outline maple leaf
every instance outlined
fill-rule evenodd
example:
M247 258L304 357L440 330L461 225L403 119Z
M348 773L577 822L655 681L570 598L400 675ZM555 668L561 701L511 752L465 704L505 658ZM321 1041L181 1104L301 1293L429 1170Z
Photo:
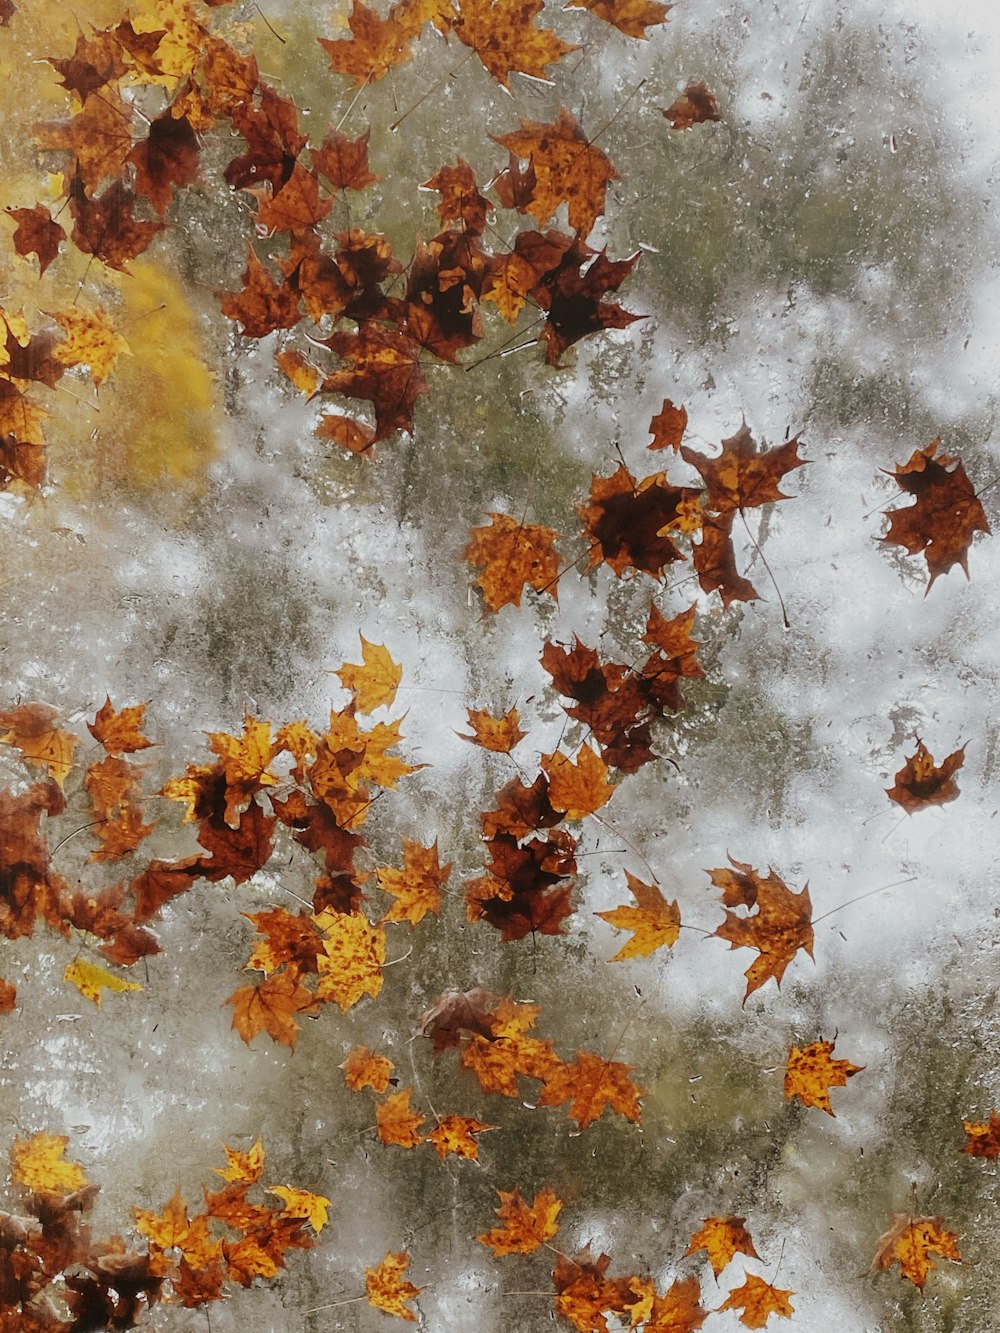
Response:
M344 1012L366 995L376 999L381 989L383 980L381 969L385 961L386 949L385 931L381 925L373 925L362 915L352 915L326 910L317 915L316 921L324 933L324 953L317 959L320 978L315 994L318 1001L335 1001Z
M463 230L479 236L487 226L487 215L491 207L489 201L480 193L473 170L466 161L459 156L455 166L444 166L431 178L420 186L421 189L437 191L442 197L437 210L442 226L454 222L461 224Z
M941 805L957 798L960 793L953 774L964 765L965 745L951 754L938 767L922 741L917 738L917 749L912 756L907 757L904 767L897 772L894 786L886 791L889 799L900 805L910 814L934 805Z
M339 1067L343 1070L347 1086L354 1091L358 1091L367 1086L380 1094L387 1091L390 1083L395 1083L391 1076L394 1068L393 1064L387 1057L379 1055L362 1045L353 1049Z
M771 1314L776 1314L790 1319L794 1309L788 1298L796 1293L790 1290L780 1290L757 1275L748 1274L742 1286L733 1290L721 1306L717 1307L718 1311L741 1309L740 1322L750 1329L764 1328Z
M16 1006L16 986L3 978L0 978L0 1013L8 1013L13 1012Z
M308 913L292 914L282 907L260 913L244 913L264 939L258 942L246 964L247 969L256 969L271 973L281 966L286 966L290 976L299 977L304 973L317 972L317 959L324 951L324 941L316 926L314 917Z
M392 68L404 63L410 58L412 43L419 34L425 19L432 17L421 0L397 0L384 19L360 0L353 0L351 13L347 19L353 36L348 39L317 39L330 59L330 70L350 76L357 85L379 80Z
M560 366L563 352L580 339L603 329L624 328L645 317L628 311L604 298L617 289L634 268L640 254L638 250L626 260L609 260L604 250L595 253L577 237L566 249L558 263L543 272L528 293L547 316L540 337L545 342L547 365Z
M702 1327L710 1312L700 1305L700 1285L696 1277L675 1280L663 1296L654 1295L648 1314L648 1321L644 1325L643 1333L694 1333ZM630 1279L631 1286L636 1287L635 1279Z
M568 1114L582 1130L601 1117L606 1107L610 1106L631 1121L638 1122L641 1114L639 1099L645 1093L628 1078L633 1066L610 1060L606 1061L588 1052L578 1051L576 1060L571 1064L564 1064L547 1075L538 1100L539 1105L554 1106L570 1101Z
M516 71L541 80L547 80L547 66L558 61L576 47L565 42L550 30L536 27L534 21L544 8L544 0L461 0L459 12L451 21L451 30L467 46L474 50L489 73L509 92L509 75Z
M63 328L67 336L56 348L54 354L57 360L68 367L88 365L95 386L100 386L111 372L122 354L131 354L128 343L114 329L105 311L99 307L89 312L77 308L54 312L51 317Z
M750 1235L745 1226L745 1217L730 1215L705 1218L701 1227L693 1236L684 1256L705 1250L717 1279L736 1253L741 1253L753 1258L759 1258Z
M638 40L648 40L647 28L667 22L667 15L674 5L654 0L569 0L564 9L584 8L628 36Z
M497 997L479 987L465 992L450 990L443 992L421 1017L419 1023L419 1034L432 1038L435 1057L448 1048L458 1046L461 1031L476 1033L491 1041L498 1026L496 1014Z
M789 1101L796 1097L807 1107L816 1107L833 1116L828 1089L835 1086L846 1086L848 1079L865 1068L843 1060L831 1060L835 1042L820 1040L800 1049L792 1047L789 1052L784 1083L785 1098Z
M661 450L669 447L679 451L688 420L688 415L685 406L677 406L667 397L663 402L660 412L651 419L648 431L653 435L653 439L646 447L651 450Z
M0 930L11 939L32 934L36 917L42 917L47 923L68 933L63 917L65 883L51 874L49 847L40 827L41 815L56 816L65 809L65 799L60 788L51 782L34 784L16 797L0 791Z
M495 753L510 753L513 749L528 733L521 730L519 713L515 706L501 717L494 716L487 710L467 709L469 725L474 733L471 737L458 732L460 738Z
M67 236L61 225L53 220L49 209L39 203L31 208L7 208L7 212L16 223L17 227L12 239L16 253L23 256L34 253L39 260L39 278L58 255L60 243Z
M248 1045L259 1032L265 1031L276 1041L294 1049L298 1033L297 1014L315 1012L316 1000L311 992L288 974L279 973L265 978L262 982L237 989L225 1002L233 1006L232 1026Z
M526 1202L517 1188L509 1192L497 1189L501 1205L495 1210L501 1224L490 1231L474 1238L497 1255L532 1253L557 1234L558 1226L557 1217L564 1204L549 1187L545 1187L535 1197L531 1205Z
M441 866L438 856L437 840L428 847L404 837L403 842L404 865L400 871L391 867L378 867L376 871L379 887L397 900L383 918L383 922L409 921L415 927L429 911L439 915L441 903L441 890L450 875L452 862Z
M708 507L721 514L790 498L779 490L779 483L787 473L807 463L797 455L801 442L797 436L783 444L760 452L745 421L735 435L722 440L720 456L711 459L686 446L680 447L681 456L699 471L708 489Z
M487 607L494 612L509 604L520 606L524 586L528 585L539 593L546 592L557 601L558 556L552 545L559 534L551 529L518 521L506 514L490 513L491 526L471 529L471 539L462 555L470 564L483 567L483 573L475 580L482 590Z
M522 205L522 211L530 212L542 227L548 222L562 203L567 202L569 224L585 241L599 216L604 216L607 184L619 176L605 153L589 141L573 115L561 106L555 123L546 123L521 119L519 130L492 138L521 159L531 161L536 182L530 198ZM507 203L501 185L501 202Z
M25 760L31 764L46 768L51 778L62 788L73 764L73 752L80 742L75 735L59 727L59 714L57 710L45 704L25 704L0 712L0 727L10 728L6 734L0 737L0 742L12 745L20 750Z
M735 892L732 888L734 878L728 869L709 871L713 884L725 888L726 919L714 934L730 943L731 948L748 947L758 950L759 956L746 971L747 983L744 1004L751 993L773 977L779 986L787 965L800 948L812 957L813 935L808 885L799 893L792 892L772 870L765 879L747 864L736 862L730 857L731 864L741 872L743 881ZM728 907L740 905L754 909L750 915L741 918Z
M581 1333L609 1333L605 1313L625 1316L630 1300L635 1294L629 1285L629 1279L608 1279L606 1273L611 1258L602 1253L596 1261L590 1261L589 1249L585 1249L573 1257L559 1254L552 1276L556 1292L555 1304L557 1312L568 1320Z
M240 102L232 111L232 125L248 143L248 151L232 160L225 169L224 177L235 190L269 182L273 193L278 193L292 175L299 155L307 141L298 128L297 108L291 99L282 97L269 85L260 83L258 93L258 103Z
M417 1315L405 1304L417 1296L423 1288L415 1286L404 1278L410 1262L408 1253L404 1252L388 1252L379 1265L365 1269L366 1292L369 1303L379 1310L411 1322L417 1322Z
M95 1005L100 1006L104 990L117 993L144 989L139 983L123 980L104 969L81 958L77 958L66 967L63 979L75 985L83 997L93 1001Z
M319 149L314 148L311 153L313 166L336 189L361 190L381 179L369 169L368 153L370 130L354 140L335 128L331 128Z
M427 1137L420 1132L420 1127L427 1118L411 1108L410 1101L413 1091L413 1087L408 1087L392 1094L376 1106L376 1118L379 1137L384 1144L409 1148L419 1145Z
M968 1155L990 1159L1000 1156L1000 1118L995 1111L991 1111L989 1122L972 1122L964 1120L962 1122L967 1138L960 1151Z
M706 592L719 591L726 609L734 601L757 600L760 596L750 581L740 575L737 568L731 533L736 511L732 510L720 516L705 514L702 521L701 541L692 546L692 559L702 590Z
M125 166L132 148L133 109L112 89L88 97L81 111L67 122L39 126L39 143L42 148L66 150L74 154L76 163L75 178L81 183L86 195L92 195L105 179L119 176Z
M704 122L721 120L721 114L715 97L704 82L692 81L686 85L683 93L667 108L662 111L663 116L670 121L672 129L682 131Z
M87 1183L85 1173L79 1165L62 1160L69 1140L67 1136L39 1132L27 1139L15 1139L11 1148L12 1181L34 1194L54 1194L65 1196L85 1188Z
M638 907L623 905L609 911L594 913L617 929L634 931L634 936L611 958L612 962L651 954L663 946L672 947L679 935L680 916L677 902L668 903L657 886L644 883L626 870L627 885L638 903Z
M633 567L644 571L654 578L660 578L666 565L683 559L681 552L666 533L680 517L682 504L696 493L690 488L669 486L663 473L656 473L639 481L621 464L610 478L592 477L590 504L578 507L586 533L591 540L590 569L605 561L620 578L628 568Z
M968 578L968 552L976 532L990 533L991 529L961 460L944 455L935 457L940 440L936 438L926 447L915 451L908 462L888 474L894 477L900 489L915 497L915 503L910 507L888 511L889 531L880 541L902 545L910 555L922 553L927 563L929 577L925 596L939 575L959 564Z
M548 798L553 808L569 819L581 819L603 807L610 799L615 789L607 780L608 768L600 756L585 742L580 748L575 761L562 753L542 754L540 764L549 780Z
M335 371L325 379L321 387L322 393L336 393L371 401L376 417L373 443L386 438L398 430L413 431L412 411L418 397L429 391L419 363L419 344L402 332L381 328L365 322L356 333L335 332L323 344L350 363L350 368Z
M284 231L299 232L315 226L329 215L332 208L332 200L320 198L318 174L303 165L301 161L296 161L288 178L277 188L271 183L249 189L258 200L259 205L255 221L260 232L268 236Z
M440 1119L436 1128L426 1135L426 1140L432 1142L439 1156L443 1160L449 1153L461 1158L478 1161L478 1143L474 1136L497 1127L479 1121L470 1117L464 1117L454 1113L449 1113Z
M133 146L127 158L136 168L135 183L136 193L148 199L158 214L164 214L173 196L174 190L188 186L197 177L200 146L196 133L187 117L174 115L170 108L150 122L148 136Z
M928 1216L914 1217L910 1214L895 1214L891 1227L879 1239L871 1268L872 1272L885 1270L895 1263L899 1263L902 1274L922 1291L933 1265L931 1255L936 1254L956 1262L962 1262L957 1243L957 1235L945 1229L941 1218Z
M250 1149L245 1151L234 1149L225 1144L223 1146L227 1160L227 1166L223 1168L213 1168L214 1173L228 1182L252 1184L259 1180L263 1172L265 1151L262 1141L259 1136Z
M369 642L363 635L359 635L362 648L363 665L344 663L336 672L345 688L354 694L358 709L364 714L370 714L382 705L390 707L395 699L397 688L402 677L402 667L394 661L384 645Z
M576 844L570 835L560 830L545 840L535 839L523 845L508 835L500 834L489 842L492 861L489 874L466 884L467 917L470 921L485 920L501 931L504 942L521 939L530 934L564 934L563 922L572 912L571 885L559 886L558 881L577 872L573 854Z
M284 1202L283 1216L307 1220L315 1233L319 1233L327 1223L330 1199L305 1190L282 1186L269 1186L266 1191L280 1198Z
M299 321L298 294L287 282L276 283L248 243L247 249L247 267L243 275L244 289L237 293L225 292L221 294L220 307L223 315L240 322L243 336L260 338L277 329L293 327Z
M158 913L161 907L172 898L189 890L199 876L198 870L200 858L192 857L178 861L153 860L132 882L130 887L135 896L135 917L137 921L146 920Z
M93 723L87 723L88 730L110 755L118 756L151 747L154 743L142 734L143 717L149 702L116 710L106 695L106 701L97 712Z
M100 196L89 197L80 175L75 175L70 183L69 209L74 221L72 240L80 250L97 258L111 268L124 271L130 261L146 251L156 235L165 228L161 221L136 220L133 211L135 200L134 191L120 180L113 181Z

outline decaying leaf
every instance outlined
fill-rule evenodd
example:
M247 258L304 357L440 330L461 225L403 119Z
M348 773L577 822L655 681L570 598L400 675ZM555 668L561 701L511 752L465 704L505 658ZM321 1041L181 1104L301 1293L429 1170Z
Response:
M688 83L683 92L662 114L669 120L674 130L686 130L697 124L709 121L719 121L721 116L716 99L705 83L700 81L693 81Z
M95 1005L100 1006L103 992L119 993L144 989L139 983L125 980L116 976L105 969L82 958L77 958L68 965L64 973L64 980L74 985L84 997L91 1000Z
M484 567L476 582L482 590L487 607L494 612L509 604L520 606L523 590L526 585L540 593L545 592L557 601L558 557L553 545L558 534L551 529L518 521L505 514L490 513L491 527L474 528L464 554L471 565Z
M1000 1117L995 1111L991 1111L989 1121L981 1122L961 1121L967 1137L960 1151L968 1155L990 1159L1000 1156Z
M925 1216L915 1217L910 1214L895 1214L891 1228L879 1238L875 1256L870 1271L883 1271L898 1262L902 1274L922 1291L933 1266L932 1254L961 1263L956 1234L945 1229L942 1218Z
M922 553L926 560L929 576L925 596L939 575L959 564L968 578L968 553L976 532L990 533L991 529L982 506L960 460L937 452L940 439L935 439L926 447L915 451L907 463L890 472L902 490L915 498L912 506L887 511L890 527L882 541L903 546L910 555Z
M956 799L960 793L953 775L964 765L965 745L953 752L938 766L922 741L918 739L916 752L907 758L903 768L896 773L894 786L886 790L889 799L902 806L909 814L934 805L941 805Z

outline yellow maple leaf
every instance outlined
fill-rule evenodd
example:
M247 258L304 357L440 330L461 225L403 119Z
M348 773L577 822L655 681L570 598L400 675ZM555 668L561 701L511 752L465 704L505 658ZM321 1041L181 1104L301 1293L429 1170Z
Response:
M568 819L581 819L603 807L613 794L614 788L607 780L608 768L603 759L587 744L582 744L574 762L563 753L543 754L540 765L549 778L549 800L554 809L565 812Z
M172 87L180 80L191 74L201 59L207 31L198 21L189 0L142 0L139 15L132 21L135 32L163 31L156 49L156 64L162 75L148 75L146 81Z
M379 1265L365 1270L367 1299L372 1306L384 1312L411 1322L417 1322L417 1316L404 1303L416 1297L422 1289L403 1279L409 1264L409 1255L404 1252L388 1253Z
M449 1153L465 1159L478 1160L478 1144L474 1136L479 1133L498 1128L469 1117L465 1117L450 1112L441 1118L436 1128L426 1135L426 1139L432 1143L442 1161Z
M493 1250L496 1255L533 1253L558 1232L557 1218L563 1204L551 1188L544 1187L529 1206L516 1187L512 1192L497 1190L501 1205L495 1211L502 1225L476 1237L479 1242Z
M68 367L85 365L89 367L94 384L98 387L108 377L122 354L132 355L128 343L116 332L107 313L99 306L90 312L74 308L53 312L51 317L66 331L66 338L54 348L54 358Z
M79 1165L62 1160L65 1149L69 1141L67 1136L47 1134L41 1131L26 1139L15 1139L11 1149L12 1180L33 1193L54 1193L64 1195L72 1193L84 1187L87 1183L85 1173Z
M402 869L379 867L376 871L379 887L396 900L382 922L408 921L413 925L418 924L429 911L439 915L441 903L441 889L450 874L452 863L440 866L436 839L429 848L403 837L404 865Z
M325 911L316 916L315 923L324 933L324 952L317 957L319 980L314 994L317 1001L335 1001L344 1012L367 994L374 999L380 992L383 980L381 969L386 957L386 939L384 929L379 925L373 925L363 916Z
M365 714L370 714L380 706L391 706L395 699L396 693L402 674L402 669L392 658L385 646L369 642L360 634L363 664L350 664L345 662L336 672L345 688L354 694L358 708Z
M252 783L260 785L274 785L278 779L266 770L273 753L270 737L270 722L259 721L248 714L244 719L243 736L235 737L225 733L208 733L210 748L223 759L227 784L234 785Z
M267 1192L281 1198L285 1205L283 1214L290 1217L306 1219L317 1234L327 1224L330 1199L311 1192L291 1187L277 1186L267 1188Z
M788 1101L796 1097L806 1106L818 1108L834 1116L829 1095L829 1088L846 1085L849 1078L864 1068L843 1060L831 1059L835 1042L820 1040L800 1049L792 1047L789 1051L783 1090Z
M65 970L63 979L75 985L82 995L100 1006L102 998L102 991L106 990L115 993L142 990L141 983L124 980L114 975L102 967L91 963L81 958L77 958L70 963Z
M253 1146L245 1152L223 1145L227 1158L227 1166L223 1168L213 1168L214 1172L226 1181L253 1183L259 1179L263 1171L265 1151L259 1136Z
M639 956L646 956L663 946L672 947L679 935L680 917L677 901L668 903L657 886L644 883L626 871L628 886L639 904L636 908L624 904L609 911L594 913L617 929L634 931L633 937L611 958L612 963Z

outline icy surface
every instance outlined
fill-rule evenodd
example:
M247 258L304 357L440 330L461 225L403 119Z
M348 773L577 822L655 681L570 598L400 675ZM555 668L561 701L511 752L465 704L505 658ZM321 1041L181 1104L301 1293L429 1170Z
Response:
M402 663L405 758L427 766L379 802L366 827L372 864L398 864L400 836L438 844L455 866L441 923L413 932L378 1001L306 1022L295 1051L232 1033L226 998L243 979L253 912L309 894L308 879L263 872L242 888L204 883L163 912L160 953L136 969L145 990L93 1006L60 980L80 944L45 933L4 945L3 975L18 983L19 1011L5 1019L0 1096L8 1128L70 1134L73 1155L102 1186L94 1223L127 1233L133 1207L161 1207L177 1185L198 1200L226 1144L266 1141L272 1176L331 1196L331 1228L280 1277L210 1309L213 1333L384 1329L386 1316L349 1300L387 1249L409 1249L424 1328L459 1333L550 1327L547 1287L552 1255L497 1263L471 1238L492 1225L496 1189L552 1187L566 1202L558 1245L608 1251L614 1274L703 1272L706 1306L729 1291L680 1255L704 1216L744 1214L767 1267L747 1265L795 1292L792 1329L985 1333L995 1326L995 1167L960 1155L962 1118L982 1121L999 1102L996 855L1000 542L985 538L925 595L924 564L878 542L896 490L886 472L937 436L965 465L996 529L997 156L999 22L988 7L757 2L678 7L645 45L604 32L548 86L515 78L513 103L461 56L443 93L416 107L397 136L388 127L441 70L442 43L426 31L410 67L365 92L348 127L370 124L380 203L366 222L400 238L434 228L433 199L417 187L461 151L485 180L499 159L487 137L567 105L602 142L622 177L591 243L642 257L622 297L645 321L582 342L568 369L552 371L532 349L472 369L435 367L412 434L380 445L370 461L333 454L311 434L317 416L274 368L273 344L241 341L218 314L211 293L237 280L243 252L218 253L204 218L172 256L194 301L183 333L209 368L205 383L160 385L177 402L150 402L150 380L126 368L54 436L45 499L1 498L4 704L41 699L81 726L104 701L149 701L157 773L209 760L202 731L238 732L244 714L319 724L346 699L330 669L357 659L359 631ZM565 937L505 944L485 925L467 925L459 886L482 870L479 815L516 767L459 741L468 707L519 708L530 735L516 753L521 770L575 737L538 661L544 638L633 654L652 594L670 615L697 599L708 679L687 689L688 709L656 735L659 761L631 777L583 834L577 910ZM461 550L492 509L575 534L592 477L618 465L692 482L684 464L646 453L647 424L666 396L688 406L690 444L707 451L746 422L769 445L801 432L808 463L737 543L765 600L723 612L714 594L571 568L550 598L484 613ZM420 1014L444 988L478 985L542 1005L539 1029L566 1057L583 1048L630 1063L645 1094L641 1128L609 1113L581 1135L563 1113L492 1100L412 1036ZM624 870L657 880L689 926L713 932L721 917L705 872L731 855L812 892L816 950L742 1004L749 955L687 929L670 955L610 965L623 938L592 915L627 901ZM481 1165L386 1149L373 1138L371 1101L346 1092L338 1063L359 1042L387 1050L425 1105L477 1115L500 1128L481 1140ZM288 42L270 42L255 5L241 15L283 86L316 120L338 122L350 99L317 48L315 5L266 9ZM896 1275L865 1276L878 1237L912 1201L959 1233L965 1265L940 1264L922 1298ZM837 1054L866 1068L834 1096L836 1119L784 1102L781 1071L789 1046L837 1035ZM883 794L919 734L938 759L968 742L957 802L907 818ZM671 135L659 111L692 78L718 94L723 123ZM119 300L133 325L164 298L151 280ZM194 849L168 811L153 850L168 857ZM204 1329L206 1315L177 1308L152 1314L155 1329ZM60 871L85 877L93 870L69 844ZM789 629L755 547L758 541L786 602ZM26 772L6 746L0 762L14 785ZM736 1314L712 1315L708 1328L736 1330Z

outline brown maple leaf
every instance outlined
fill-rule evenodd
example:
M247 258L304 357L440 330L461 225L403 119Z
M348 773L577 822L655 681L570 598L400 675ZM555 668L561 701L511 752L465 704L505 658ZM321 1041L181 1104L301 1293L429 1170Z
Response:
M599 216L604 216L607 184L619 176L605 152L589 141L573 115L562 106L554 124L521 119L519 129L493 138L522 160L530 162L534 172L535 182L531 195L519 208L533 215L542 227L548 222L562 203L567 203L569 224L585 241ZM513 197L505 194L502 174L497 181L501 202L508 207L513 206Z
M286 281L277 283L267 269L258 259L252 247L247 244L247 267L243 275L244 290L237 292L224 292L220 294L220 309L227 318L240 321L242 334L247 337L261 338L276 329L293 327L300 319L298 292Z
M81 182L86 195L90 196L108 177L118 177L124 168L132 148L133 110L114 89L89 95L80 112L66 122L56 122L38 127L38 143L43 148L69 151L74 155L76 163L75 179Z
M931 1255L936 1254L956 1262L961 1262L956 1234L944 1228L942 1218L926 1216L916 1217L905 1213L894 1215L892 1226L879 1238L875 1255L871 1267L871 1272L884 1271L895 1263L899 1263L902 1274L922 1291L933 1265Z
M458 14L451 20L450 29L467 46L474 50L489 73L509 92L509 75L514 71L547 81L547 66L558 61L576 47L563 41L553 31L535 26L535 20L544 8L543 0L460 0Z
M935 438L926 448L916 450L907 463L890 472L902 490L916 498L911 507L887 511L890 527L882 542L902 545L910 555L922 553L926 559L929 575L926 594L938 576L959 564L968 578L968 552L976 532L990 533L991 529L982 506L960 460L943 454L935 457L940 440Z
M260 83L254 103L240 101L231 111L233 126L247 142L247 151L230 161L224 172L225 179L235 190L270 182L273 194L279 192L292 175L298 156L308 141L298 128L298 111L293 100L281 96L267 84Z
M570 1102L568 1114L582 1130L601 1117L606 1107L610 1106L631 1121L638 1123L641 1113L639 1101L645 1091L636 1086L629 1077L632 1067L616 1061L606 1061L588 1052L578 1051L575 1062L562 1065L547 1076L538 1099L539 1105L554 1106Z
M67 236L61 225L53 220L49 209L39 203L31 208L7 208L7 212L16 223L17 227L12 239L16 253L22 256L34 253L38 257L40 277L58 254L60 243Z
M960 1150L963 1154L990 1159L1000 1156L1000 1116L992 1110L988 1122L971 1122L963 1119L962 1123L967 1137Z
M759 594L750 581L743 577L738 571L731 534L736 511L732 510L719 516L705 514L701 522L701 541L692 545L692 559L702 590L706 592L719 591L726 609L734 601L747 601L759 599Z
M657 473L638 481L622 463L609 478L592 477L590 504L578 507L586 534L591 541L590 568L606 562L620 578L628 568L640 569L654 578L660 578L666 565L683 559L682 553L667 534L668 529L675 528L682 513L682 505L697 493L690 488L669 486L663 473Z
M289 977L298 980L305 974L314 973L318 970L318 958L324 951L324 942L311 913L293 914L280 907L265 912L244 914L263 938L256 942L252 953L244 967L248 970L260 970L268 975L281 967L285 968Z
M495 753L510 753L513 749L528 733L520 729L520 717L516 707L512 707L501 717L494 716L487 710L467 709L468 723L474 734L470 736L459 733L460 738Z
M491 526L471 529L471 539L464 551L464 557L470 564L484 567L476 582L482 590L487 607L494 612L506 605L520 606L525 585L558 601L558 557L553 544L559 534L551 529L521 522L506 514L490 513Z
M808 886L798 893L792 892L772 870L765 879L748 865L729 859L741 873L742 882L735 893L732 888L733 875L726 869L709 871L713 884L725 888L724 903L753 908L747 916L741 917L727 906L726 919L714 933L729 942L732 949L743 947L756 948L759 956L746 971L747 987L744 1000L773 976L779 986L787 965L800 948L811 957L814 942Z
M904 767L896 773L894 787L885 790L889 799L900 805L910 814L922 809L947 803L957 798L960 793L953 775L963 766L965 746L953 752L938 767L922 741L917 738L917 749L912 756L907 757Z
M338 330L323 343L350 364L348 368L335 371L326 378L321 387L322 393L335 393L371 401L376 419L372 443L386 438L398 430L413 431L413 407L418 397L429 390L419 362L419 344L403 333L365 323L354 334Z
M319 177L316 172L304 166L301 161L296 161L288 178L277 188L271 183L247 188L258 199L258 207L255 221L260 232L269 235L286 231L297 233L314 227L328 216L332 208L332 200L320 197Z
M16 986L3 978L0 978L0 1013L10 1013L16 1008Z
M425 21L431 17L430 8L423 0L397 0L384 19L361 0L354 0L348 20L352 38L318 39L330 59L330 70L349 76L359 85L380 79L392 68L406 62L411 57L411 48Z
M479 1035L491 1042L499 1023L495 1011L498 1001L497 997L482 988L474 988L466 992L448 990L442 993L421 1017L418 1029L421 1035L432 1038L435 1058L446 1049L458 1046L462 1031Z
M131 187L118 180L109 185L100 196L89 197L81 177L77 174L71 181L69 193L69 211L74 220L72 240L82 252L93 255L112 268L123 272L130 261L146 251L154 238L165 227L161 221L137 220L134 215L135 194Z
M733 1290L721 1306L715 1308L719 1311L741 1309L740 1322L750 1329L760 1329L765 1327L770 1315L776 1314L789 1319L795 1310L788 1299L795 1291L779 1289L759 1276L751 1274L746 1276L742 1286Z
M628 887L638 903L637 907L622 905L612 910L594 913L617 929L633 931L633 937L611 958L612 963L635 957L647 956L664 946L671 948L678 938L681 923L677 900L669 904L657 886L645 883L626 871Z
M313 167L336 189L362 190L380 179L370 170L368 156L370 129L354 140L335 128L331 128L319 148L313 148L311 153Z
M628 311L616 303L606 300L608 294L617 290L638 261L640 250L625 260L609 260L604 250L595 253L577 236L565 250L559 262L542 273L528 293L546 316L540 337L545 343L547 364L560 366L563 352L580 339L602 329L620 329L646 317Z
M835 1042L820 1040L801 1048L792 1047L789 1051L784 1082L784 1096L790 1101L797 1097L806 1107L815 1107L834 1115L829 1096L829 1087L846 1086L848 1079L865 1068L843 1060L831 1059Z
M609 1279L606 1275L610 1260L609 1255L601 1254L595 1262L591 1260L588 1247L573 1256L559 1254L552 1275L556 1294L555 1305L557 1312L566 1319L581 1333L603 1333L607 1328L606 1313L624 1317L635 1295L627 1278Z
M642 1333L694 1333L702 1327L710 1312L700 1304L700 1284L694 1276L682 1279L676 1279L662 1297L654 1293L647 1320ZM636 1287L635 1279L630 1279L631 1286Z
M736 435L722 440L720 456L711 459L686 446L681 446L682 457L699 471L708 489L707 507L721 514L790 498L779 490L779 483L787 473L807 463L797 456L801 441L796 437L779 446L760 452L745 421Z
M583 8L619 30L625 35L638 40L647 40L647 28L667 22L667 15L674 5L656 0L570 0L564 8Z
M527 1203L517 1188L509 1192L497 1189L501 1205L495 1210L502 1224L485 1233L475 1237L479 1242L492 1250L496 1256L533 1253L554 1236L558 1230L557 1216L564 1205L551 1188L545 1187L535 1197L531 1204Z
M87 723L88 730L110 755L118 756L148 748L155 744L142 734L143 717L149 702L116 710L107 695L105 702L97 712L93 723Z
M458 223L463 230L475 235L481 235L485 230L491 203L480 193L474 171L463 158L458 157L455 166L442 166L435 175L419 187L424 190L437 191L441 197L437 210L441 224Z
M752 1258L759 1258L750 1235L745 1226L745 1217L730 1215L705 1218L700 1229L695 1232L686 1251L685 1256L705 1250L716 1279L738 1252Z
M135 144L127 157L136 167L135 185L136 193L148 199L158 214L164 215L176 189L188 186L197 177L200 147L198 139L189 120L183 116L175 116L169 109L150 122L147 137Z
M688 415L685 406L676 406L670 399L666 397L659 412L650 420L649 431L654 438L646 447L651 450L661 450L667 448L679 450L688 421Z
M721 115L716 98L703 81L691 81L670 106L662 111L663 116L671 122L671 127L675 130L685 130L704 122L721 120Z

